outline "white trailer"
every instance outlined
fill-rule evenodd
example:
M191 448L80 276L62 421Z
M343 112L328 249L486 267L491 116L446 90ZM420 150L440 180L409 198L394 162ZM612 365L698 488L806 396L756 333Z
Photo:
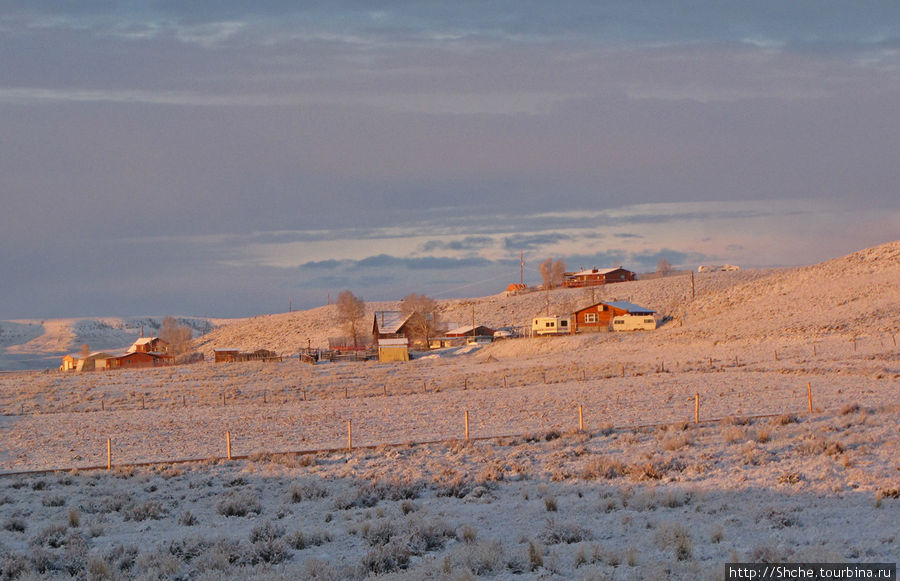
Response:
M653 316L645 315L621 315L613 318L613 331L620 331L655 330L657 327L657 321Z
M533 319L532 330L532 335L550 335L571 334L573 329L572 320L570 316L553 316L549 317L537 317Z

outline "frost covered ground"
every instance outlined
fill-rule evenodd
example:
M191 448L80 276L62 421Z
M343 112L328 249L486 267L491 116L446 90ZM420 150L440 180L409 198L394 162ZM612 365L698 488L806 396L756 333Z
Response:
M349 363L308 366L295 359L276 364L205 364L168 369L79 375L22 374L0 375L0 472L50 471L0 476L0 578L364 578L572 578L585 579L720 578L728 561L897 561L900 514L900 354L895 343L900 309L900 243L893 243L818 265L783 271L719 274L696 280L698 295L691 299L688 276L616 285L603 291L658 309L669 320L657 332L509 340L474 350L449 350L404 364ZM255 318L216 329L202 340L202 347L269 347L285 353L335 333L331 307L311 311ZM547 307L545 294L445 302L445 318L480 312L479 324L522 323ZM551 292L550 301L559 308L588 299L584 290ZM113 471L86 469L105 465L107 437L113 445ZM231 431L234 460L225 460L225 431ZM464 412L469 411L471 441L464 441ZM347 452L347 420L351 420L354 450ZM695 393L700 395L700 424L694 424ZM578 432L578 405L583 411L584 431ZM807 385L812 389L813 413L808 412Z

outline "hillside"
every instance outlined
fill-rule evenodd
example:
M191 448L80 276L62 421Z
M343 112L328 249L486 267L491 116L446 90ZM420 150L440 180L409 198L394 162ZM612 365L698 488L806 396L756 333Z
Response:
M655 309L666 321L654 337L665 336L672 340L693 338L714 341L752 340L840 334L848 337L897 331L896 314L900 308L900 240L814 265L788 269L751 270L697 274L694 278L695 296L691 298L691 277L684 275L622 283L600 287L577 289L560 289L509 296L504 293L480 298L438 301L442 320L467 325L474 322L492 327L528 325L533 316L545 313L567 313L601 300L626 300ZM197 342L197 348L209 355L214 348L268 349L290 355L307 346L325 347L329 338L343 334L337 322L336 306L328 305L306 311L256 317L231 323L217 328ZM375 310L398 308L399 302L367 303L367 316L371 317Z
M59 365L61 357L69 353L78 352L82 344L88 344L92 350L120 351L128 347L140 336L142 328L146 336L157 333L164 317L143 316L126 318L114 317L0 321L0 370L55 368ZM203 335L224 320L191 317L177 317L178 321L191 327L195 335Z

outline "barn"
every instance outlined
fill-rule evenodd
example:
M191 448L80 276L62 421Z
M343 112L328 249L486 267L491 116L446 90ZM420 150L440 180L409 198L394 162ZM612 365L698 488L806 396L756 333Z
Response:
M596 303L575 312L575 326L576 332L597 331L609 331L613 317L624 315L653 315L656 311L625 301L607 301Z
M619 266L614 268L602 269L595 268L578 272L565 273L563 282L563 286L573 288L601 285L635 280L635 273Z

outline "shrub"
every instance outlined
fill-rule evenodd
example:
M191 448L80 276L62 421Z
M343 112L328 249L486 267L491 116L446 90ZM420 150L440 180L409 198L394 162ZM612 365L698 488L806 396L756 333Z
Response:
M6 520L3 528L8 531L12 532L16 532L23 533L26 529L26 525L25 521L20 518L11 518Z
M627 470L624 464L618 461L603 457L599 457L588 462L582 472L582 478L587 479L612 479L626 474Z
M328 492L328 488L314 481L306 481L292 484L290 491L291 502L296 503L306 500L321 498L327 497Z
M408 545L414 555L443 548L447 539L454 537L453 529L443 520L433 520L417 519L409 523L408 528Z
M391 522L384 520L379 520L374 523L368 522L364 523L362 529L362 537L368 541L372 545L386 545L397 532L395 527Z
M548 519L544 530L541 534L541 539L548 544L570 544L592 539L592 535L590 531L574 523L568 522L559 523L553 519Z
M217 512L221 515L228 517L236 516L243 517L252 514L262 514L262 506L256 495L247 491L227 491L217 505Z
M364 555L361 561L361 567L366 574L374 574L376 575L390 573L408 567L411 554L405 544L395 541L389 543L375 546Z
M680 561L687 560L692 557L693 544L690 534L684 526L676 522L666 522L661 525L657 531L657 541L662 549L672 549L675 557Z
M123 518L127 521L132 520L139 522L149 519L158 520L164 517L168 511L158 501L147 501L132 506L125 510Z
M793 414L783 414L772 419L770 423L776 426L780 425L782 426L787 425L793 423L798 423L799 419Z
M332 538L329 533L318 529L310 532L296 531L288 536L286 540L289 546L296 550L302 550L314 546L319 546L332 540Z
M467 544L471 544L475 542L477 538L477 530L473 527L469 525L463 525L460 530L457 536L461 541Z

